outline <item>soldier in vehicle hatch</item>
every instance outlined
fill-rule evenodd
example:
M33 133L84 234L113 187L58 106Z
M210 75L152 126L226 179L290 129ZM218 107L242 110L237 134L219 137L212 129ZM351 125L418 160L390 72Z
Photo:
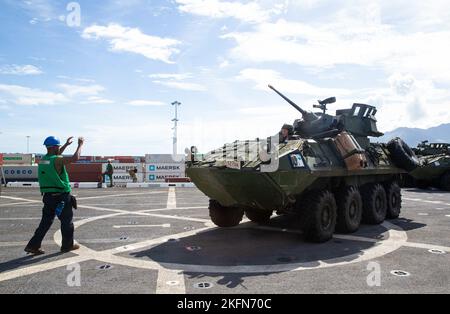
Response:
M294 131L293 126L288 124L284 124L282 127L280 132L279 133L279 143L284 143L291 139L292 135L293 137Z

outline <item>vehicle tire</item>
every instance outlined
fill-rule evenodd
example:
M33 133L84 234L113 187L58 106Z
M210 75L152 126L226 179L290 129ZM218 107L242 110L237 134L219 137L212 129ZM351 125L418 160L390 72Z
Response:
M420 162L419 160L413 151L403 140L399 138L395 138L388 143L387 147L391 155L393 161L396 166L410 172L420 166Z
M312 242L320 243L325 242L331 239L336 228L337 212L337 207L334 195L326 190L324 191L320 191L312 192L301 201L303 206L301 216L303 232L306 240Z
M241 221L245 212L241 209L236 207L225 207L221 205L221 204L214 200L210 200L209 205L209 211L212 222L219 227L223 227L227 228L237 226Z
M254 209L246 209L245 212L246 217L251 221L255 223L259 223L259 224L268 222L270 219L272 215L272 211L266 211Z
M402 204L401 193L401 189L398 183L394 181L394 182L389 183L386 187L387 203L387 215L386 215L388 219L395 219L399 217L401 210Z
M450 191L450 171L447 171L446 173L441 176L440 183L440 187L441 189L446 191Z
M362 192L363 204L363 222L367 224L381 224L385 220L387 213L387 198L385 190L381 184L371 184L364 187Z
M340 191L336 198L337 204L337 220L336 231L343 233L352 233L358 230L361 224L363 207L361 194L357 188L351 186L346 188L342 191Z

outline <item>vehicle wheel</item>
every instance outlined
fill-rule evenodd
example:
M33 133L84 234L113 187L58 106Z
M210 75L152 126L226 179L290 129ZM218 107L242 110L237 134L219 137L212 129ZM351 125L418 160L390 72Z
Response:
M346 187L342 192L341 190L336 199L337 203L337 223L336 228L338 232L345 233L353 233L359 229L362 218L362 199L359 190L352 186L350 187Z
M381 184L370 184L363 189L362 197L363 199L363 222L369 224L381 224L385 220L387 213L387 198L385 190Z
M237 207L224 207L218 202L214 200L209 200L209 215L212 221L215 225L219 227L228 228L233 227L239 225L239 224L244 216L244 211Z
M450 191L450 171L447 172L441 176L440 183L440 187L441 189L446 191Z
M398 183L396 182L392 182L386 186L387 204L387 218L391 219L395 219L399 217L401 210L402 203L401 194L401 189Z
M337 217L337 207L334 195L330 192L325 190L325 191L312 192L302 200L302 212L301 216L304 235L307 241L320 243L325 242L331 239L335 230Z
M265 223L269 221L272 215L272 211L266 211L254 209L246 209L245 212L246 217L253 222L258 223Z
M403 140L399 138L395 138L388 143L387 147L391 155L393 161L396 166L410 172L420 166L420 162L419 160L413 151Z

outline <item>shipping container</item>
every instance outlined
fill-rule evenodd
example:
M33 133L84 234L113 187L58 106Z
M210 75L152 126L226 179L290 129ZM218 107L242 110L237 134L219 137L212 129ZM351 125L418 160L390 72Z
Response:
M94 156L80 156L79 161L78 159L77 163L92 163L94 160Z
M113 174L113 182L116 186L116 184L120 184L133 183L133 180L130 175L124 172L122 173ZM137 179L137 183L141 183L144 182L144 175L143 173L139 173L136 175ZM105 176L105 182L108 186L110 183L109 176Z
M118 161L120 163L135 163L134 157L130 156L114 156L114 158L113 159Z
M114 173L128 173L128 171L133 170L131 169L137 168L139 174L144 172L144 165L140 163L110 163L112 164ZM106 172L107 167L107 163L103 163L105 164L102 164L102 172Z
M6 165L31 165L35 164L35 155L33 154L3 154L3 164Z
M38 166L36 165L32 165L28 166L24 165L4 165L3 168L6 182L17 181L27 181L25 182L33 181L37 181L38 177Z
M188 177L184 177L180 178L167 178L164 180L168 183L186 183L191 182L191 179Z
M164 182L167 180L165 179L174 178L181 178L185 177L185 174L183 173L177 172L179 173L146 173L145 178L145 182Z
M185 163L183 162L179 163L175 163L171 162L173 163L150 163L145 165L145 172L150 173L159 172L157 173L168 172L172 173L176 172L180 172L184 173L185 171Z
M71 182L98 182L102 180L102 164L98 163L82 163L78 164L71 164L66 166L67 171Z
M147 154L145 157L145 161L147 164L154 163L173 163L184 162L185 160L185 156L183 155L177 155L173 156L172 154Z
M102 159L97 159L92 163L101 164L105 163L105 164L109 162L114 163L118 163L120 162L116 160Z
M117 161L120 163L127 164L131 163L135 163L135 162L134 158L129 158L131 159L121 159Z

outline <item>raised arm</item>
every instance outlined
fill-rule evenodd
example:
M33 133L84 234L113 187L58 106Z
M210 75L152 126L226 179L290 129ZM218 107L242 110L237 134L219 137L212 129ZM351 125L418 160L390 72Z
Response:
M80 157L81 151L81 147L82 147L84 143L84 139L85 138L82 137L78 138L78 146L73 156L71 157L64 157L63 160L65 165L72 163L74 163L78 161Z
M72 157L65 157L59 156L55 161L55 167L58 173L61 174L63 169L63 166L69 164L74 163L79 160L81 152L81 147L84 142L84 140L81 136L78 140L78 145L77 149L75 153ZM60 150L61 155L64 150L64 149L72 143L71 138L69 138L64 146L62 146Z
M66 142L60 149L60 155L62 155L67 147L71 145L73 142L73 137L69 137Z

